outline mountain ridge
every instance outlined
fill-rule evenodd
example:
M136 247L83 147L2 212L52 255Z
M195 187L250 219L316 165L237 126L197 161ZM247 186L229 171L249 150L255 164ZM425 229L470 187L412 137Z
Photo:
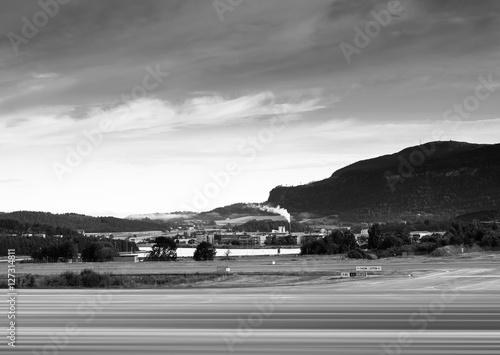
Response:
M268 203L281 206L293 213L299 213L305 211L323 215L336 214L345 219L404 219L412 216L425 215L448 218L478 210L497 209L500 205L500 144L476 144L452 141L438 141L406 148L398 152L360 161L337 170L328 178L307 184L290 187L277 186L269 192Z

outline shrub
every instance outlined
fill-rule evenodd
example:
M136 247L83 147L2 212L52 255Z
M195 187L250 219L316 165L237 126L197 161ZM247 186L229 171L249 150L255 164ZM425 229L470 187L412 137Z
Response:
M67 271L61 274L61 275L66 281L67 286L73 287L77 287L80 286L81 280L81 278L79 274L69 271Z
M42 285L46 287L55 288L67 287L68 286L65 278L61 275L48 275L43 278L43 280Z
M34 287L36 283L36 277L30 274L26 274L23 279L23 277L20 277L19 280L19 288L23 287L32 288Z
M123 282L121 278L117 277L113 277L111 283L111 285L116 287L117 286L123 286Z
M500 239L498 236L494 235L487 235L483 237L480 243L480 246L483 247L496 247L500 246Z
M352 250L347 253L347 257L353 259L366 259L367 257L367 255L363 250L359 249L356 249Z
M401 247L401 252L412 253L416 251L417 249L417 244L411 244L409 245L405 245Z
M378 258L385 258L393 256L393 254L388 250L376 250L376 254Z
M433 251L432 251L430 255L434 257L440 257L444 256L448 254L444 248L438 248Z
M402 248L403 247L394 247L384 250L377 250L376 253L377 257L382 258L393 257L397 256L401 256L403 251Z
M99 287L102 288L106 288L110 286L112 277L111 278L110 274L102 274L98 276L100 276Z
M430 253L436 249L437 248L437 244L432 242L425 242L423 243L417 244L417 248L416 246L418 252L423 252Z
M374 260L378 259L377 255L372 253L366 253L366 256L368 260Z
M101 279L101 275L95 272L91 269L83 269L80 274L81 278L81 282L84 287L91 288L97 287L100 285Z

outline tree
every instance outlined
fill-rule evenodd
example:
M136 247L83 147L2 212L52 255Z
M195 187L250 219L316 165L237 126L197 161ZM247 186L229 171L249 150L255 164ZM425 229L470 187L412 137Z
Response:
M340 253L346 253L351 250L355 249L357 246L354 234L347 230L336 230L329 235L321 239L319 239L306 243L301 246L301 254L304 255L310 254L329 255Z
M115 254L113 249L108 247L104 247L99 249L98 249L96 253L96 258L99 262L112 261Z
M373 225L372 225L368 231L369 236L368 241L368 248L371 249L377 249L379 245L382 233L380 225L377 223Z
M379 244L379 249L384 250L391 248L397 247L401 247L404 243L402 239L393 234L389 234L389 235L383 237L383 238Z
M450 244L453 245L459 245L463 244L464 240L463 236L457 235L450 233Z
M319 239L303 244L301 247L301 255L316 254L326 254L327 252L327 244L323 239ZM336 247L336 245L331 244L332 249Z
M98 261L107 261L112 260L113 256L118 256L118 252L114 248L112 244L108 242L92 242L85 247L82 251L82 259L85 261L89 261L93 262Z
M491 247L489 248L495 247L499 247L500 245L500 240L499 236L495 235L495 234L490 232L481 239L480 245L483 247Z
M92 261L90 262L96 261L96 255L98 248L98 247L97 243L92 243L83 249L81 254L82 260L87 261Z
M230 260L230 256L231 252L229 247L228 247L225 253L225 258L223 259L227 260Z
M65 259L72 259L77 257L78 252L78 248L76 244L75 244L71 241L64 241L59 247L59 257L63 257Z
M210 243L206 242L201 242L197 247L194 253L193 259L197 261L202 261L213 260L216 254L216 250L214 246Z
M324 238L324 240L326 243L327 254L346 253L351 250L356 248L357 246L354 234L353 234L348 230L334 230L331 234Z
M177 254L176 252L177 248L177 244L173 239L165 237L156 237L156 243L153 245L152 250L149 255L148 259L152 260L175 261L177 260Z

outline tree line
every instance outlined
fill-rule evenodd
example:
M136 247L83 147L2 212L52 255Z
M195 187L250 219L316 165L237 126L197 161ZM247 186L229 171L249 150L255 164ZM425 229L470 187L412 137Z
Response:
M484 248L493 248L500 247L500 232L499 227L496 223L484 224L477 221L466 223L459 221L454 221L449 224L448 228L443 235L436 233L423 237L418 241L412 239L406 225L392 225L392 226L376 224L370 227L367 248L374 250L391 250L392 253L397 254L404 252L413 252L430 253L439 248L450 245L455 246L464 246L471 247L474 245L478 245Z
M65 228L73 230L84 230L88 232L101 232L106 233L119 231L124 232L163 230L173 226L174 224L165 221L141 220L132 220L113 217L95 217L73 213L55 214L44 212L22 211L7 213L0 213L0 220L13 220L25 225L30 225L59 226L59 228ZM54 233L57 234L67 234L65 233Z
M114 256L118 256L118 252L129 251L137 251L139 250L135 243L124 240L109 240L102 237L84 236L78 235L66 236L61 238L52 236L40 237L34 237L6 236L0 237L0 255L6 256L9 249L15 249L18 256L25 255L30 256L36 261L53 262L74 259L80 254L83 261L107 261L112 260Z
M174 239L166 237L157 237L151 251L147 257L146 257L145 261L177 261L177 245ZM204 241L197 245L197 247L194 252L193 259L197 261L203 261L214 260L216 253L216 249L214 245L210 243Z
M335 230L329 235L319 239L305 243L301 247L301 255L316 254L321 254L325 255L340 254L346 253L357 248L358 247L356 241L354 234L348 230Z
M379 257L385 257L399 255L405 252L410 253L432 253L437 256L444 255L444 251L440 249L449 245L471 247L475 245L485 248L500 248L500 227L495 223L486 224L475 221L467 223L459 221L422 222L418 227L427 227L426 230L431 230L431 234L423 237L418 240L411 238L410 230L415 230L415 225L409 225L402 223L373 224L368 231L368 239L367 244L357 246L354 234L348 230L337 230L325 237L303 244L301 248L301 254L342 254L357 251L351 255L367 255L360 250L368 250L374 253ZM446 233L432 233L432 229L440 230Z

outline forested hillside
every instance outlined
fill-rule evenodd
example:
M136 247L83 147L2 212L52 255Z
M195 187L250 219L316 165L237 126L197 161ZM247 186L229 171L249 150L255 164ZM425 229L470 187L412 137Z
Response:
M449 141L451 142L431 142L421 146L411 147L397 153L358 162L338 170L329 178L308 184L292 187L277 186L270 193L268 200L269 204L280 205L293 213L310 212L325 216L334 214L348 220L392 220L400 218L406 220L419 215L426 215L435 218L450 218L455 216L480 210L497 210L500 206L500 144L492 145L481 145Z
M113 217L95 217L73 213L55 214L44 212L19 211L8 213L0 213L0 220L11 219L26 225L36 226L41 225L48 225L54 227L67 228L75 230L85 230L85 232L127 232L157 230L164 230L171 225L167 222L161 221L139 220L132 220ZM54 234L62 234L60 233L51 233Z

